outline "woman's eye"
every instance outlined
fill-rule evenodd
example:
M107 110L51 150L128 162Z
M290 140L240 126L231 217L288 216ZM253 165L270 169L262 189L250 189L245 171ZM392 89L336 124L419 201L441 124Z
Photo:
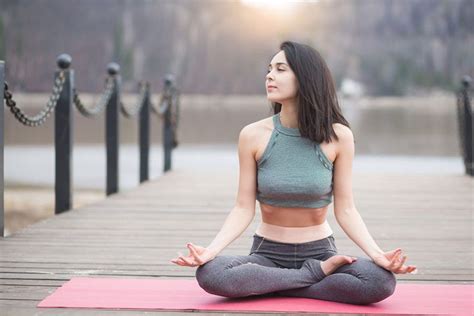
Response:
M279 71L284 71L284 69L276 69ZM271 70L267 70L267 73L271 72L269 71Z

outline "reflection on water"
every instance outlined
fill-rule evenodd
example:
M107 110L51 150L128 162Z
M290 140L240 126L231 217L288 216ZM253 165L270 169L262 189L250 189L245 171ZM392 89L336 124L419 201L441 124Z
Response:
M340 98L340 104L344 114L351 125L356 141L356 153L364 155L409 155L432 156L460 156L460 149L456 117L456 105L454 95L437 93L429 96L395 98L383 97L354 100ZM182 95L181 100L181 111L178 138L181 144L237 144L239 131L246 125L271 115L269 104L265 96L224 96ZM9 145L30 144L52 144L54 137L54 120L48 120L45 125L34 129L23 127L12 118L5 107L5 143ZM82 117L75 111L74 137L75 143L104 143L103 115L94 120ZM136 120L120 119L120 142L136 144L138 137L138 131ZM151 123L151 141L159 146L162 140L162 121L153 116ZM21 95L22 106L31 105L37 107L43 104L47 97ZM134 100L134 96L126 95L123 99L129 103ZM30 109L31 113L37 113L36 109Z
M406 100L400 105L396 105L396 99L389 99L388 105L368 106L356 102L346 101L342 107L345 115L352 127L356 141L356 151L363 154L408 155L453 156L461 156L454 98L448 99L434 100L433 104L423 103L422 99Z

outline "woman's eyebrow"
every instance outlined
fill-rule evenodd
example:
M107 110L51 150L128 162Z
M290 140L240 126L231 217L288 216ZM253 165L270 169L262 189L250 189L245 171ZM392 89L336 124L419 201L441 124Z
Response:
M274 64L278 65L288 65L286 63L282 62L278 62ZM271 63L267 66L271 67Z

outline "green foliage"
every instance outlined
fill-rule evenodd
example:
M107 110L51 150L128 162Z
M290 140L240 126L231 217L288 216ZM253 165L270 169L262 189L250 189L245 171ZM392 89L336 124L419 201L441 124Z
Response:
M408 85L423 88L431 88L435 87L450 90L454 89L454 86L448 75L442 72L431 69L422 68L414 63L414 61L406 58L399 58L397 61L397 72L394 80L398 86L403 86L404 91ZM405 81L405 84L401 83Z
M361 68L363 75L363 81L366 86L368 94L375 95L403 95L403 86L405 82L403 81L400 82L391 78L386 78L384 71L384 63L389 62L381 56L376 54L374 55L360 55L361 61ZM403 72L403 69L399 69L399 71Z
M364 74L364 82L369 88L372 95L384 95L403 96L411 87L427 88L431 88L435 87L450 90L455 89L455 85L449 77L445 73L424 68L416 63L414 59L410 59L406 57L396 56L388 58L385 56L380 55L378 56L372 56L362 57L362 67ZM387 74L385 70L390 65L395 70Z

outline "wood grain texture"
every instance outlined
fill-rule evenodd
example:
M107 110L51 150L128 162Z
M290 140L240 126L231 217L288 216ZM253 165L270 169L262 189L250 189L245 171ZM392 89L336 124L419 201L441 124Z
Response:
M108 198L46 219L0 240L0 309L8 315L31 315L35 313L61 315L104 315L111 314L136 315L143 311L125 311L70 309L36 309L36 304L73 276L97 276L141 278L194 278L196 268L181 267L170 263L170 259L175 258L178 251L187 254L186 242L207 246L217 233L235 202L239 175L235 171L221 172L172 170L158 179L147 182L134 189L112 195ZM385 252L400 246L408 257L407 263L418 266L419 274L397 274L398 282L455 283L473 284L473 205L474 179L461 175L423 175L355 173L353 179L355 203L373 237ZM339 253L366 256L345 234L336 222L331 203L327 219L333 229ZM247 254L252 244L252 237L261 219L257 203L257 216L247 230L220 254ZM149 314L172 315L191 313L161 312L145 312ZM198 313L210 316L217 313Z

